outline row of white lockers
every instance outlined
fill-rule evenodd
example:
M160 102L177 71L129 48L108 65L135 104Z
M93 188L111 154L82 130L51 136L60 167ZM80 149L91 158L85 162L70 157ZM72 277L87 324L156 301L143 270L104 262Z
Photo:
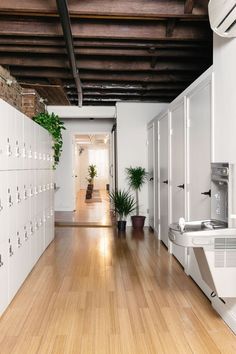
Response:
M1 230L0 255L0 316L4 312L7 307L34 266L44 251L54 238L54 213L50 210L46 210L40 214L32 216L31 219L21 224L22 226L18 228L15 234L8 235L8 239L2 235L4 231Z
M52 170L19 170L17 171L0 171L0 252L0 314L2 314L37 261L54 237L54 174Z
M0 130L0 170L36 169L51 169L54 162L52 144L52 138L48 131L43 128L32 120L0 98L1 125Z

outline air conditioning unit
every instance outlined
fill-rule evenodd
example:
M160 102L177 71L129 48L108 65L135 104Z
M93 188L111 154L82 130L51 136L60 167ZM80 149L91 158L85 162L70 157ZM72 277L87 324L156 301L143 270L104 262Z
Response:
M208 7L210 24L213 31L216 32L219 36L231 38L229 37L236 37L236 0L210 0Z

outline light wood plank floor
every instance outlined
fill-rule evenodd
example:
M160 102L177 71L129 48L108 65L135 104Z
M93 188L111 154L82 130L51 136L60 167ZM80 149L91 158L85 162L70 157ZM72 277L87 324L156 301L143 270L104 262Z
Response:
M57 228L56 238L41 258L6 312L0 321L0 354L46 354L50 353L59 354L101 354L140 354L165 353L169 354L200 353L236 353L236 338L212 308L209 302L190 278L186 276L178 262L169 254L164 246L158 242L154 235L145 230L145 234L136 234L129 230L126 238L118 237L113 229L103 228Z
M103 190L100 190L100 194L102 202L85 203L85 198L86 190L80 190L77 196L76 208L76 212L69 212L59 211L55 213L55 218L56 222L59 226L68 224L68 226L73 224L79 226L111 226L112 224L110 210L110 205L107 191Z

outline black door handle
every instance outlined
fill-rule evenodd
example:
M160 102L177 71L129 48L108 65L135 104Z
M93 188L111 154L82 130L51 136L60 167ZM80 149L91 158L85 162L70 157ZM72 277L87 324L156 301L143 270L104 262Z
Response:
M166 180L162 182L165 184L168 184L168 180Z
M153 181L153 177L152 176L149 180L149 181Z
M203 192L200 194L205 195L207 196L207 194L210 198L211 196L211 191L210 188L208 192Z
M185 185L183 183L182 185L178 185L177 187L183 189L185 188Z

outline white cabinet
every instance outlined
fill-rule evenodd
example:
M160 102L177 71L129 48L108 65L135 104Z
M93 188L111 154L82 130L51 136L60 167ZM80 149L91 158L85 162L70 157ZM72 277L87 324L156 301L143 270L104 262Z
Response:
M48 246L54 237L54 207L53 203L54 189L54 175L51 170L52 166L51 155L52 157L52 140L48 132L8 104L4 101L0 99L0 109L1 113L0 126L0 239L0 316L13 298L29 273L45 249L45 238Z
M163 243L168 247L169 244L168 239L168 182L169 184L168 177L168 161L169 157L168 152L168 139L169 135L168 126L168 112L158 121L159 142L158 146L159 164L159 191L160 199L159 203L160 217L160 223L159 236Z
M152 123L148 128L148 185L149 215L149 225L153 230L155 226L155 217L154 206L155 186L156 180L154 170L154 161L155 157L154 144L154 132L155 134L154 127L154 123Z
M178 221L180 217L186 217L185 208L185 193L186 189L185 172L186 145L185 142L185 102L184 98L183 98L176 103L170 109L170 152L169 157L170 179L170 184L169 213L170 223ZM172 252L173 254L183 266L185 266L186 258L186 249L182 247L172 244Z
M188 155L188 167L187 171L188 191L187 205L188 217L189 220L200 220L210 218L210 195L206 195L210 190L210 164L212 160L211 124L212 104L211 96L212 84L210 77L194 89L187 97L188 127L187 131ZM188 259L188 267L187 271L205 293L208 296L210 296L211 290L202 279L193 249L190 249Z
M211 138L211 81L208 80L195 88L187 97L188 127L187 133L188 139L188 166L187 171L188 187L188 220L198 220L210 218L210 199L209 195L201 193L208 193L210 189Z

